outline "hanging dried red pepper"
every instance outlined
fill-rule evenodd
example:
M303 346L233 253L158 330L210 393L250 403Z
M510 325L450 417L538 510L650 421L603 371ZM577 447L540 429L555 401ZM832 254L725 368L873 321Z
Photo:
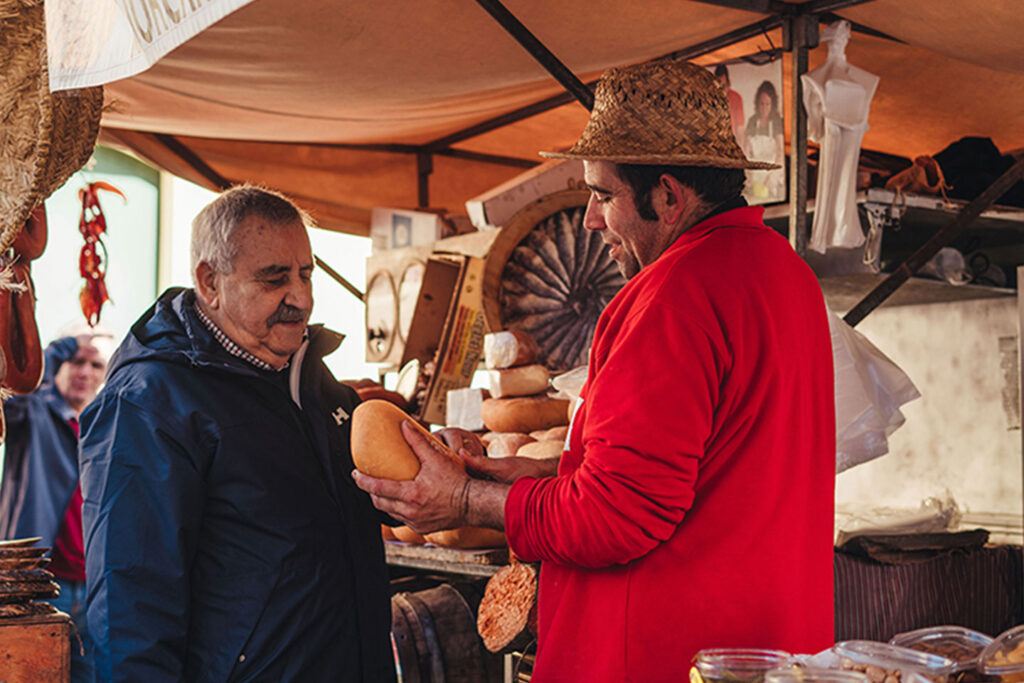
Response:
M104 280L106 271L106 250L101 238L106 231L106 222L97 195L98 190L114 192L126 200L125 196L120 190L106 182L96 181L79 190L79 196L82 206L79 228L85 241L80 254L79 264L80 274L86 280L79 297L82 311L90 327L98 324L102 306L109 298Z

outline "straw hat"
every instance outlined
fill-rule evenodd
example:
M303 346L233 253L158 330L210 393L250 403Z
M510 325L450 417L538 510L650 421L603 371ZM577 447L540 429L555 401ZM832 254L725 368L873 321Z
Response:
M580 138L567 153L541 152L542 156L550 158L597 160L634 164L656 164L745 169L776 169L778 165L766 162L748 161L734 138L726 93L710 71L697 65L676 61L658 61L608 70L597 84L594 109Z
M49 92L43 0L0 0L0 252L5 251L14 241L33 209L87 162L92 152L98 132L102 103L102 88L98 87L57 93Z

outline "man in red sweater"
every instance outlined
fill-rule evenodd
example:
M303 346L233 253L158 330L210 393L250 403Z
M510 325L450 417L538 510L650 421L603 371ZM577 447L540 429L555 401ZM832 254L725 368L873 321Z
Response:
M600 81L589 125L570 152L545 156L582 159L591 194L583 226L600 232L628 282L605 309L595 331L587 379L574 415L567 446L553 477L538 463L478 458L479 446L464 433L446 436L472 467L495 480L468 478L405 425L403 432L423 463L412 482L394 482L353 475L380 508L423 532L467 524L503 528L516 555L526 562L541 561L536 681L685 681L694 653L710 647L755 647L814 653L833 641L832 545L835 436L831 342L823 297L815 276L784 239L762 223L762 209L747 207L741 197L745 169L771 166L746 160L734 139L727 100L711 73L694 65L662 62L610 70Z

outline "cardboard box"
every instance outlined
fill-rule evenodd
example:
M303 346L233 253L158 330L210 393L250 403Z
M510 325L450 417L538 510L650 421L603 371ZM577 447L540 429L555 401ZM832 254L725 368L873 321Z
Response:
M436 213L413 211L401 209L374 207L371 212L371 221L370 230L372 253L417 245L430 244L446 236L448 229L442 217Z
M560 191L572 189L586 189L583 177L583 165L581 161L556 159L547 161L532 169L511 179L487 192L466 201L466 208L471 221L480 230L491 230L502 227L515 213L528 204L542 197Z
M420 291L401 362L402 366L416 358L422 370L427 363L434 362L434 368L416 416L431 424L444 424L446 420L446 404L448 391L468 387L479 364L483 349L483 338L487 330L483 307L482 286L485 261L481 258L463 255L438 255L427 259Z

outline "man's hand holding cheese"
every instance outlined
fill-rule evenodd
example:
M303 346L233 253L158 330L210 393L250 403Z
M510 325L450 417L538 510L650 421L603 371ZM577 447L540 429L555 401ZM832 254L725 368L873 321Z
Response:
M353 416L353 458L357 468L353 473L356 483L369 494L377 508L421 533L467 526L480 526L503 530L503 508L508 484L474 479L467 474L466 467L487 460L478 438L470 432L448 428L438 433L444 444L395 408L372 401L358 406Z

